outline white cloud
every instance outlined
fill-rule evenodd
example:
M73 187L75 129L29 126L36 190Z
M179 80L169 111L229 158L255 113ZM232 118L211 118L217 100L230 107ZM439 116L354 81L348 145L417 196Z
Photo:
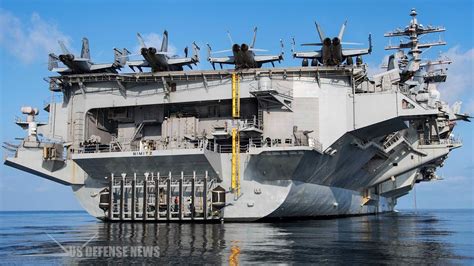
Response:
M457 100L461 100L463 95L471 90L474 83L474 47L464 52L460 50L460 46L456 46L441 55L448 57L453 63L447 66L448 68L448 73L447 82L440 84L439 89L441 93L441 98L451 103ZM471 102L467 105L473 105L472 98L466 99L466 103Z
M15 56L24 63L31 63L39 59L47 60L47 54L51 52L59 52L58 40L63 40L67 46L69 43L70 37L64 34L58 29L56 24L45 21L36 13L32 14L29 21L25 23L8 11L0 9L0 46L4 47L9 53Z
M153 33L148 33L144 34L141 34L147 47L154 47L158 50L161 49L162 41L162 36L161 34ZM169 52L173 55L177 53L177 48L169 43L168 44L168 52ZM138 55L140 52L140 45L136 45L138 46L135 46L134 50Z

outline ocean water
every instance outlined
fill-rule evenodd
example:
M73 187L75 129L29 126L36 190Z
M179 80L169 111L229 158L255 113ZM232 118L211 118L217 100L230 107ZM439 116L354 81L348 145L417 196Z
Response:
M398 264L474 264L474 210L419 210L377 215L321 220L303 220L267 223L184 224L124 223L104 223L93 218L84 212L0 212L0 263L11 264L21 263L41 264L138 263L161 263L228 264L233 265L255 263L295 263L352 264L373 263Z

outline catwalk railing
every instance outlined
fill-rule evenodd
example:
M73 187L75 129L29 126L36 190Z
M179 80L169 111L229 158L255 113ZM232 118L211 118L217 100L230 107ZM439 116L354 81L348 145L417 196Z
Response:
M120 152L148 152L158 150L190 149L204 149L219 153L232 153L232 144L230 143L220 144L210 140L199 140L195 141L189 141L184 145L174 145L168 145L133 147L128 149L122 148L114 142L113 144L106 144L94 143L85 145L76 150L73 150L73 153L97 153ZM292 139L287 139L283 143L281 139L269 140L265 141L259 138L252 138L248 139L242 139L240 145L240 153L248 153L250 149L254 148L275 147L295 147L308 146L321 152L322 150L322 144L313 138L309 138L308 145L296 145Z

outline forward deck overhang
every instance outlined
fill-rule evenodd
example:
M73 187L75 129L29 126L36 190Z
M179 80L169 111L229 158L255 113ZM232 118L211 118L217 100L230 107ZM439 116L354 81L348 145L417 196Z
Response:
M123 173L142 175L147 172L159 173L162 175L167 175L171 172L174 175L178 175L182 172L189 174L195 172L201 174L208 172L209 176L218 177L216 170L202 149L171 149L169 150L137 151L111 152L101 153L90 153L76 154L72 155L72 160L80 166L87 174L93 178L102 178L111 176L113 174L117 176Z
M78 84L88 82L96 82L113 81L123 83L139 83L158 82L183 81L201 81L205 83L214 80L221 80L225 78L229 78L232 74L237 72L240 76L244 77L253 76L257 77L262 75L269 76L280 76L284 79L298 77L313 77L318 80L321 77L333 77L354 76L354 80L358 80L365 76L366 72L366 65L354 66L342 65L344 66L328 66L306 67L270 68L259 68L239 70L228 69L220 70L202 70L182 71L160 72L138 73L94 73L71 75L67 75L50 77L51 84L50 89L54 91L58 89L58 84Z

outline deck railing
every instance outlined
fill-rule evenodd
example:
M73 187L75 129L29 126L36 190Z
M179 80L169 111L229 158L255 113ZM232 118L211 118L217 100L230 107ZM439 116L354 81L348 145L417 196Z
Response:
M174 145L171 145L155 147L142 146L141 148L133 146L129 148L117 149L117 143L116 141L110 144L101 144L97 143L84 145L78 149L73 151L75 153L104 153L108 152L135 151L146 152L156 150L170 150L178 148ZM219 153L232 153L232 144L220 144L210 140L199 140L197 141L182 142L186 145L180 145L179 149L204 149ZM276 140L265 141L260 138L250 138L240 144L240 153L248 153L251 148L274 147L296 147L302 145L297 145L292 141L288 143L282 143ZM322 145L315 139L311 138L308 145L313 148L320 151L322 150Z

